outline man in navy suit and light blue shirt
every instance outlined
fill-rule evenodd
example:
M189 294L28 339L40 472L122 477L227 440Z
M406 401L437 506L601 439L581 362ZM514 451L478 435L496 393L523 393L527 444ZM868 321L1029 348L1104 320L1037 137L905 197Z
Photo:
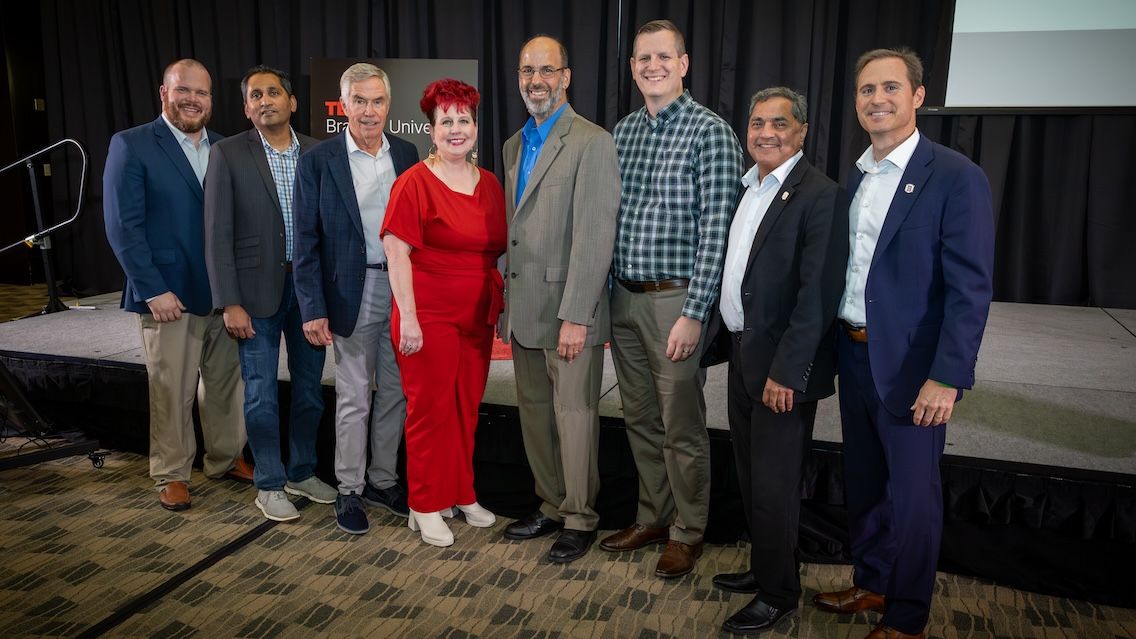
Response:
M204 128L211 116L212 90L210 74L200 62L184 58L166 67L159 93L163 113L153 122L117 133L112 138L103 177L105 226L108 239L126 275L121 307L138 315L148 374L150 425L150 474L159 487L159 503L169 511L190 508L188 484L196 449L192 412L193 398L198 397L205 446L204 471L207 476L251 480L252 469L239 457L246 441L241 406L241 382L235 341L226 334L221 316L213 311L203 247L203 183L211 145L223 137Z
M870 609L885 610L881 621L867 636L871 639L925 637L941 537L943 512L939 463L945 444L945 429L962 391L973 386L975 365L992 298L994 224L989 182L980 168L960 154L923 138L916 128L916 110L923 103L922 63L910 50L877 49L862 55L856 65L856 111L872 143L857 162L847 192L853 195L849 211L849 255L844 296L837 312L842 325L837 338L839 394L844 446L844 476L854 570L851 589L817 595L813 602L823 610L847 614Z
M360 62L349 67L340 78L341 99L349 124L344 133L322 142L300 158L296 176L294 278L306 339L315 346L334 346L336 365L336 442L335 465L339 494L336 503L337 525L346 532L363 535L370 528L361 501L383 507L400 516L408 516L405 490L397 483L396 463L405 417L405 402L390 336L391 296L386 259L379 234L394 178L419 160L413 144L383 132L390 106L390 84L386 73L373 65ZM371 383L378 385L372 402Z
M254 482L259 490L254 502L269 520L290 521L301 516L285 493L300 495L318 503L333 503L338 493L315 476L317 434L324 407L321 382L326 351L305 341L292 280L293 212L295 171L300 155L316 144L316 140L293 131L289 121L297 106L287 74L264 65L252 68L240 82L245 114L255 126L242 135L232 136L213 145L205 183L206 259L215 308L222 309L226 331L237 340L244 386L244 414L249 443L256 463ZM287 468L282 461L281 446L282 435L278 399L278 372L282 334L287 343L287 360L291 383Z

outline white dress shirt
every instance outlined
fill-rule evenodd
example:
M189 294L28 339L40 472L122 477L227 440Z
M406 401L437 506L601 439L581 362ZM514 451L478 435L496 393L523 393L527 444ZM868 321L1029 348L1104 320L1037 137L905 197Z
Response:
M744 327L744 315L741 296L741 288L750 254L756 233L768 209L781 189L781 185L803 155L801 150L760 180L758 165L753 166L741 179L747 188L735 214L730 229L724 266L721 298L719 308L726 327L732 332L740 332Z
M868 147L856 162L856 166L864 175L852 200L849 212L849 243L850 249L845 289L838 311L838 317L857 327L866 325L866 312L865 291L867 278L882 227L906 167L916 148L920 135L917 129L913 134L878 163L874 158L872 147Z
M210 143L207 130L202 127L200 140L197 145L183 132L174 126L163 111L161 117L173 134L186 157L200 184L202 184L207 168L210 149Z
M390 142L383 133L381 147L375 156L361 149L354 141L349 130L344 130L353 184L358 202L366 247L367 264L386 263L380 232L391 189L396 176L390 152Z

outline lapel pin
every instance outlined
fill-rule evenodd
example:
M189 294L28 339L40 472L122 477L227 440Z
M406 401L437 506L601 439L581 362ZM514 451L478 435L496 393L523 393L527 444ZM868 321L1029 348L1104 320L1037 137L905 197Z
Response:
M915 188L914 184L910 183L909 183L905 185L904 190L905 193L909 194L913 193Z
M781 198L782 201L786 201L788 199L789 195L790 194L786 191L782 193Z

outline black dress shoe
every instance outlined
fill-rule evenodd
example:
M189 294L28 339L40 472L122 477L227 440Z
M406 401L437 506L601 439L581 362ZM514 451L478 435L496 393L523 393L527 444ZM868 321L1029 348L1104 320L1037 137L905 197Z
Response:
M549 561L556 563L569 563L583 556L596 539L596 531L580 531L568 529L564 529L553 544L548 554Z
M539 510L523 518L508 525L503 534L506 539L523 540L536 538L546 535L562 528L564 524L547 517Z
M723 629L734 634L747 635L752 635L774 627L783 619L790 616L796 612L797 608L776 608L769 605L755 597L748 605L727 619L723 624Z
M750 571L735 573L723 573L715 575L712 580L714 585L720 589L732 592L747 594L757 593L759 589L756 579Z

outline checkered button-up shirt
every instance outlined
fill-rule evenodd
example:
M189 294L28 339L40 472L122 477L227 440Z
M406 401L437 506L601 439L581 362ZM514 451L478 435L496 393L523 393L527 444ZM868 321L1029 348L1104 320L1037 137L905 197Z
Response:
M299 154L299 143L294 131L291 131L291 143L285 151L278 151L271 146L261 133L261 137L267 160L276 188L285 227L285 248L287 261L292 261L294 229L293 218L293 192L296 170Z
M693 100L687 91L651 119L645 107L620 120L614 131L622 181L622 189L612 274L619 279L638 281L690 278L690 283L682 315L705 322L717 295L729 227L742 166L742 152L737 139L724 119Z

